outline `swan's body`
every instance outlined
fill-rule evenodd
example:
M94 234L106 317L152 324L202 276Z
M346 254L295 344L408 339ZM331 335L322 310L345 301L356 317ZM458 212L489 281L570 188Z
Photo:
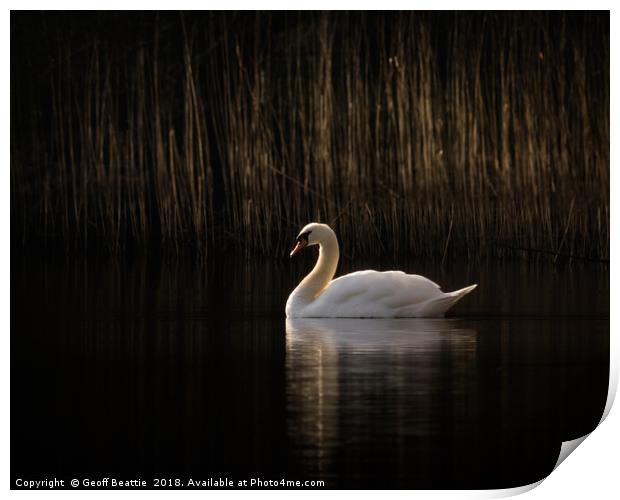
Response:
M391 271L381 272L370 270L355 272L332 280L337 268L339 253L338 243L334 232L326 224L311 223L304 227L298 237L296 246L291 253L291 257L306 246L319 244L319 258L314 268L301 282L288 298L286 306L286 318L331 317L370 318L409 317L443 317L445 312L466 294L476 288L475 284L457 291L444 293L437 284L422 276L405 274L401 271Z

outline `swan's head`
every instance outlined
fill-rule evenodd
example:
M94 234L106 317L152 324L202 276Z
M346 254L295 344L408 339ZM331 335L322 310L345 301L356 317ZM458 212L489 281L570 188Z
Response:
M321 244L329 240L335 239L335 234L331 228L326 224L314 223L310 223L303 228L297 237L295 246L291 252L290 257L294 256L307 246Z

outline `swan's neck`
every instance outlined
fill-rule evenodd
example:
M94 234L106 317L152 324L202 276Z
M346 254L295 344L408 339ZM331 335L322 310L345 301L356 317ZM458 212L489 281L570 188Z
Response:
M339 257L339 247L335 235L329 235L331 236L319 244L319 256L316 264L312 271L304 278L297 288L297 294L308 300L314 300L325 288L331 281L335 274L337 268Z

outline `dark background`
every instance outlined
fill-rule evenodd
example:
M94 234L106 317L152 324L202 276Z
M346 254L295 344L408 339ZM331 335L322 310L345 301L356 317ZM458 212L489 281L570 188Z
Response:
M280 12L151 12L145 13L11 12L11 241L19 248L59 247L66 250L119 252L160 246L170 249L222 249L283 256L295 231L311 220L328 221L347 242L349 254L480 255L551 255L608 260L609 232L609 12Z

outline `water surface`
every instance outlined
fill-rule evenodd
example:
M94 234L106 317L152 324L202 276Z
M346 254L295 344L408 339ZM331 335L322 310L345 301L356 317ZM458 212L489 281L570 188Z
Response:
M324 480L328 487L433 488L489 488L518 486L542 479L553 468L561 442L591 432L600 418L606 401L609 360L609 270L595 265L453 262L442 267L434 262L342 262L340 273L361 267L400 268L425 275L451 290L476 282L481 286L453 309L447 319L343 320L285 320L283 311L286 297L311 264L311 254L297 261L251 261L213 258L199 264L193 259L137 259L133 260L14 258L11 279L11 473L13 478L71 477L210 477Z

